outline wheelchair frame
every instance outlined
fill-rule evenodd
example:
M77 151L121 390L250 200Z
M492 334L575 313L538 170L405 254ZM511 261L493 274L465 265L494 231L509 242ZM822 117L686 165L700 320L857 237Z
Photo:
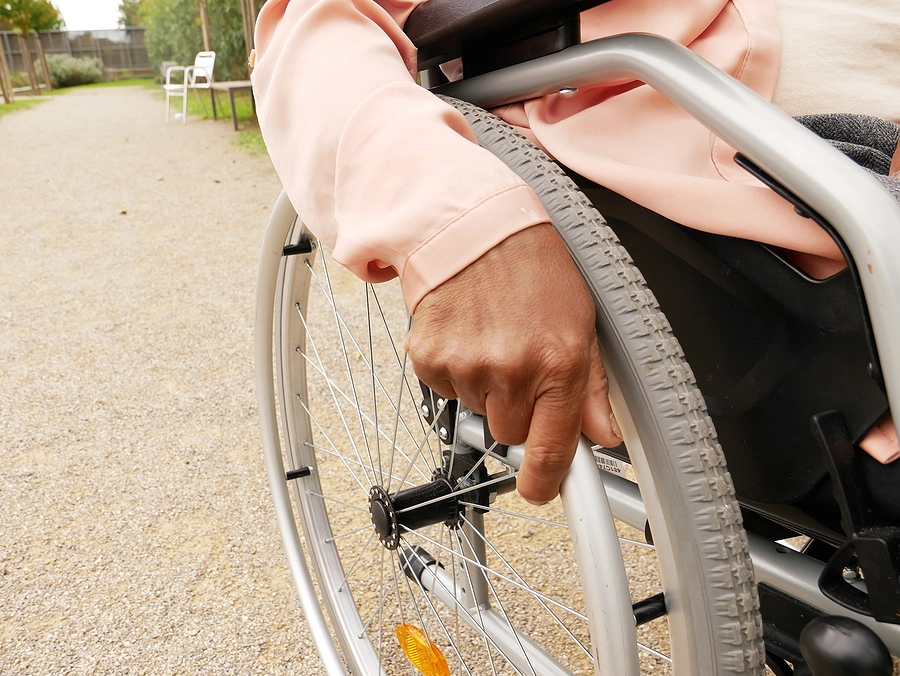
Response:
M893 411L900 411L900 317L900 247L894 245L900 223L900 203L853 162L763 100L680 45L656 36L635 34L618 36L572 46L554 54L433 89L438 92L488 108L623 77L640 80L661 92L721 137L814 213L830 223L847 246L865 294L887 395ZM294 524L280 451L272 377L272 309L276 291L275 279L287 230L296 215L284 194L272 212L260 263L255 342L257 390L267 467L289 562L314 640L329 674L346 673L320 606L306 561L292 553L302 550ZM900 654L900 625L888 625L849 611L822 595L816 583L825 565L760 536L748 533L757 582L766 584L828 614L851 615L876 632L894 655ZM635 484L605 473L602 479L614 517L642 529L647 522Z

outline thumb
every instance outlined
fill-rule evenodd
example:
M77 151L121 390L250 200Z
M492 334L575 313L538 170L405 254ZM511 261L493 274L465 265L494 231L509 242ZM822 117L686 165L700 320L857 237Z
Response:
M594 443L606 447L616 447L622 442L622 434L611 407L608 394L609 390L608 380L596 342L592 350L589 373L582 414L582 432Z

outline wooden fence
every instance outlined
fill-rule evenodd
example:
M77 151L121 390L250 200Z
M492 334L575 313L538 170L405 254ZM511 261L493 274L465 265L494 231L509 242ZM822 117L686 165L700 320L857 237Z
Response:
M13 91L34 91L35 87L39 90L47 86L45 74L43 78L44 82L35 82L34 64L42 62L44 54L69 54L75 57L97 57L103 64L105 79L110 80L133 76L145 76L154 74L145 45L143 28L126 28L124 29L88 31L69 31L63 30L46 32L38 35L24 36L14 32L0 32L0 77L1 79L4 61L10 73ZM13 86L18 82L20 86Z

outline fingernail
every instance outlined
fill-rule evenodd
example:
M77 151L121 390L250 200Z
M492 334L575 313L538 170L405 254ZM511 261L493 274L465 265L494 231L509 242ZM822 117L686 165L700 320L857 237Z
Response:
M551 501L535 501L530 499L526 499L527 502L532 505L537 507L541 507L547 504Z
M612 412L610 415L610 422L612 430L614 434L617 438L622 439L622 433L614 414Z

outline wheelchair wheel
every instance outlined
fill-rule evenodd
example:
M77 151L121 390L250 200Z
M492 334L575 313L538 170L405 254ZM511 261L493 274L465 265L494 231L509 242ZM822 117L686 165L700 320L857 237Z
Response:
M287 472L321 598L349 671L362 675L412 673L410 661L424 674L698 674L764 674L762 633L746 538L730 480L705 405L674 336L635 266L599 215L558 168L535 147L491 115L466 103L452 102L464 112L481 143L517 171L539 193L598 303L598 335L629 457L624 474L638 485L644 503L620 508L633 515L606 529L605 496L581 496L535 509L515 494L515 462L464 436L478 419L421 389L401 347L410 322L397 284L365 285L334 264L299 221L288 236L276 294L275 351ZM616 578L620 568L629 588L625 607L591 591ZM624 639L597 636L595 617L613 631L622 626ZM588 538L576 527L595 523ZM592 461L584 474L601 475ZM616 476L616 485L635 486ZM653 535L649 546L640 529Z

